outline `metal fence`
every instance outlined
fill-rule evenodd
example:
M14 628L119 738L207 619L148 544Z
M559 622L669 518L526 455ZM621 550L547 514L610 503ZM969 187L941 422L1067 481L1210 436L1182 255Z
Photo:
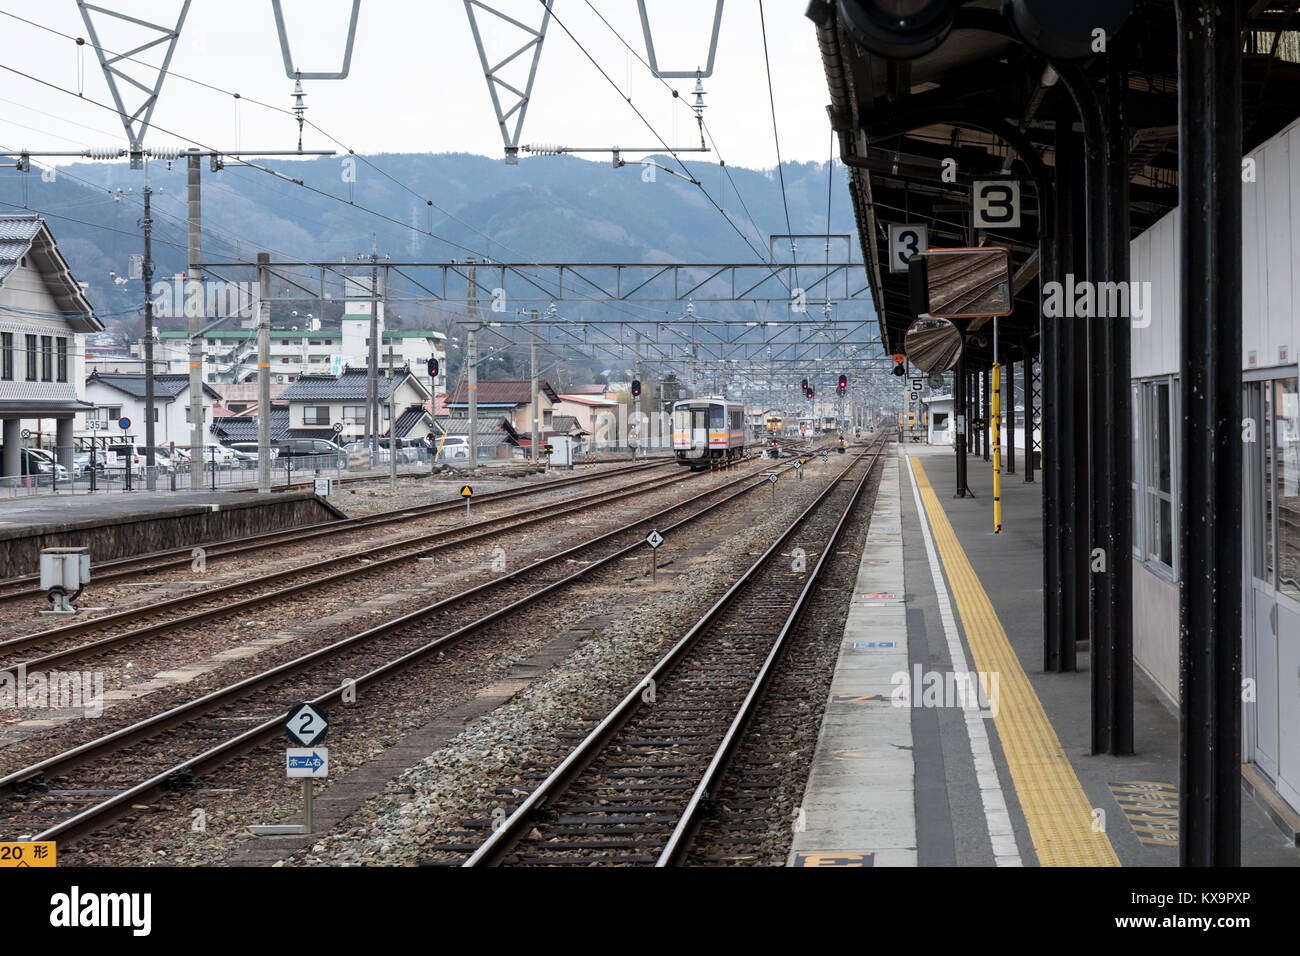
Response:
M160 463L151 468L142 461L129 463L96 450L93 461L88 453L75 452L71 469L57 463L59 456L55 449L44 449L47 455L30 455L20 474L0 475L0 498L98 493L155 492L256 489L258 485L258 463L250 460L204 460L201 469L191 468L191 462L179 454L155 456ZM272 488L307 482L315 478L373 477L378 480L388 476L392 469L389 449L374 449L373 462L369 451L308 456L279 456L271 460L270 483ZM397 449L397 473L409 475L432 470L433 452L417 447Z

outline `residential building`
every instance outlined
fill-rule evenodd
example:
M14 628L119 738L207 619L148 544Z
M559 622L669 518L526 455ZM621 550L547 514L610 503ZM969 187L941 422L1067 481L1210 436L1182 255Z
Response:
M559 395L555 410L555 414L573 417L584 432L588 434L597 447L619 445L626 419L621 413L622 407L618 401L603 394L564 393Z
M281 393L279 400L287 404L289 412L288 429L290 437L319 437L347 442L364 438L366 431L367 370L346 368L340 375L302 375ZM390 381L385 371L381 371L378 380L378 392L381 409L380 436L390 434L390 387L394 390L397 415L395 433L398 438L424 437L429 434L432 417L429 411L432 397L420 377L407 368L399 368Z
M531 380L479 380L477 384L477 406L479 415L505 416L517 432L532 432L532 403ZM551 427L554 408L560 397L545 380L539 380L539 413L541 429L545 430ZM466 382L461 381L447 399L447 408L453 417L463 417L468 415L468 390Z
M129 373L107 373L93 372L85 383L86 399L95 407L83 415L77 430L88 437L120 437L124 434L117 424L121 418L130 419L131 427L125 432L138 442L143 443L146 433L145 375L141 372ZM159 448L173 442L178 446L189 447L192 438L191 423L191 405L188 373L154 374L154 442ZM203 385L203 421L208 425L204 441L211 440L212 408L221 396L210 387Z
M288 385L305 375L339 375L345 367L364 368L368 364L370 340L369 302L349 302L338 329L319 328L319 320L308 320L315 328L272 329L270 336L270 373L272 385ZM257 329L219 328L208 331L203 337L204 379L211 384L257 382ZM385 329L382 302L378 313L380 369L387 367L388 348L392 347L394 364L407 365L433 395L446 390L445 368L441 368L436 382L431 381L427 373L428 359L435 358L445 367L445 334L431 330ZM183 331L160 332L155 354L171 372L189 371L188 333ZM138 357L143 353L142 345L136 343L130 351Z
M511 458L515 448L526 445L508 418L499 414L481 416L476 423L477 438L476 445L478 458ZM442 436L469 436L469 418L439 418L432 422L432 433L437 441Z
M0 216L0 416L3 440L0 474L9 476L21 474L20 457L24 428L33 434L35 442L42 442L44 427L53 422L53 433L44 444L55 446L61 464L72 466L75 416L91 407L83 400L84 336L103 329L81 287L72 275L45 221L34 215Z

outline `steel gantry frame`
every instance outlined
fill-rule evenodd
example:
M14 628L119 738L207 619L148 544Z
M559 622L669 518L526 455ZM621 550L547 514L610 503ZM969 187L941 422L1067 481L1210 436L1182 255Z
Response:
M484 0L464 0L466 12L504 144L507 164L514 165L518 162L519 142L536 75L542 49L551 18L552 0L541 0L542 14L540 26L533 27L503 13ZM477 9L490 14L528 34L529 38L506 57L494 64L489 62L478 20ZM527 78L522 90L501 78L499 71L532 50ZM499 88L509 91L517 100L507 109L503 109ZM513 129L508 125L514 115Z
M512 303L549 303L562 300L571 303L698 303L749 302L759 304L787 303L794 314L811 316L822 307L844 303L871 303L871 295L864 264L851 261L779 263L537 262L516 262L457 260L435 261L390 261L386 264L424 293L407 298L450 302L487 301L495 314L513 308ZM273 268L336 271L347 263L277 260ZM218 269L252 265L244 261L201 263L203 269ZM471 266L474 272L473 287L468 286Z
M143 167L144 140L150 124L151 118L192 0L184 0L174 26L168 26L133 17L83 0L76 1L130 144L131 169L139 169ZM123 53L110 55L101 43L93 14L99 14L154 31L157 36ZM138 54L164 43L168 44L152 85L146 85L119 68L116 64L129 59L138 66L144 65L133 58ZM144 99L135 110L127 110L119 80L128 83L144 93Z

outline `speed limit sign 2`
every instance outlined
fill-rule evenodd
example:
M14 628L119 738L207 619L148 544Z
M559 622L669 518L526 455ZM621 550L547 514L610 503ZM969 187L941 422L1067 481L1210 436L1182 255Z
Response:
M927 226L919 224L889 224L889 267L891 272L907 272L910 259L914 256L925 251L928 246L927 237Z

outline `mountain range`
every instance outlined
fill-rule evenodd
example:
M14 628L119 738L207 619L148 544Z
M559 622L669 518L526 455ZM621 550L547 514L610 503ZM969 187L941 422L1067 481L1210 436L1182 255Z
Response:
M306 160L253 160L302 184L232 161L218 172L202 162L204 260L253 259L258 251L270 251L273 259L342 261L373 251L396 260L449 260L474 255L506 261L758 262L768 254L770 234L849 234L854 259L860 259L843 167L795 162L784 166L784 200L777 171L728 166L691 156L684 162L700 186L658 168L630 164L622 168L567 156L524 157L516 167L478 154L447 153L325 157ZM109 329L138 335L144 296L140 281L114 281L128 273L128 256L144 251L141 224L145 174L123 162L77 162L50 172L0 170L0 212L34 211L45 215L64 255ZM168 278L186 266L186 163L153 160L148 171L152 195L155 278ZM389 307L396 326L413 310ZM653 161L682 173L683 167L664 155ZM739 314L739 304L713 311ZM788 244L776 257L788 262ZM164 329L178 320L159 320ZM246 270L231 278L252 278ZM815 242L815 259L824 246Z

